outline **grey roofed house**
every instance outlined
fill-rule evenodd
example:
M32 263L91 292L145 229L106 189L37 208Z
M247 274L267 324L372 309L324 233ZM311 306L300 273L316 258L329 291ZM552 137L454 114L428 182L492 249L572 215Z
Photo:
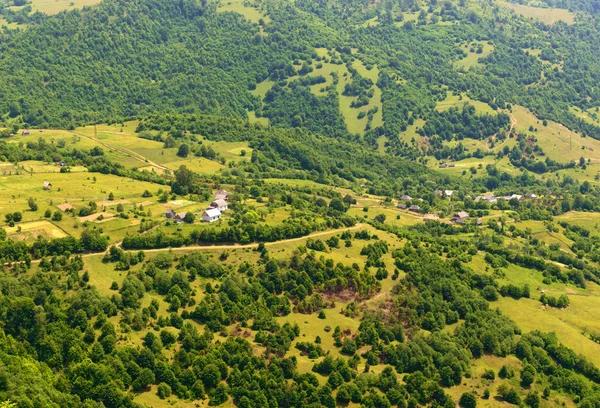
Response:
M30 131L29 129L25 129L22 131L22 135L24 136L28 136L30 135Z
M413 198L408 195L405 194L400 197L400 200L404 201L408 201L413 200L411 199Z
M434 192L434 194L441 197L443 195L443 191L438 189L437 188Z
M221 211L225 210L228 208L228 204L226 200L224 199L217 199L211 203L210 206L210 207L219 209Z
M477 220L476 218L476 225L482 225L483 222L482 221L479 217Z
M410 211L414 211L416 212L420 211L420 207L417 205L411 205L409 208Z
M429 213L430 214L425 214L423 217L423 221L427 222L430 221L437 221L439 220L439 216L438 215Z
M459 218L464 219L469 217L469 214L467 212L463 211L459 212L454 215L454 218Z
M170 209L166 211L165 212L165 217L169 219L175 218L176 214L174 210Z
M397 206L397 208L402 209L406 209L407 207L407 205L403 203L399 203Z
M46 181L43 184L44 191L45 190L50 190L52 188L52 184L50 182Z
M174 217L175 222L183 222L187 214L187 212L183 212L178 214Z
M223 189L219 189L216 193L215 196L215 200L228 200L230 195L231 194L227 191Z
M532 199L538 198L537 197L537 195L532 192L529 192L525 193L525 198Z

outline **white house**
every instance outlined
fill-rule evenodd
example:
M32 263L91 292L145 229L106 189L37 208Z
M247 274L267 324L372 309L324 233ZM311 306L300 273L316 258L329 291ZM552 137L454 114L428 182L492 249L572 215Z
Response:
M221 211L217 208L208 208L202 215L202 222L213 222L219 220L221 216Z
M227 201L224 199L217 199L211 203L210 206L211 208L215 208L222 212L223 211L227 210L228 206Z

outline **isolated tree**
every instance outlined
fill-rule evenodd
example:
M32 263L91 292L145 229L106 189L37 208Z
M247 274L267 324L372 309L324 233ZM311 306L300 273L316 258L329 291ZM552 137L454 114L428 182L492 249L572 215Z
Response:
M184 222L190 224L194 222L195 220L195 215L191 212L187 212L184 218Z
M186 158L189 154L189 152L190 150L188 145L184 143L180 145L177 154L177 156L184 158Z
M338 198L333 198L329 204L329 208L331 208L331 209L339 212L343 212L347 211L347 207L345 206L343 201Z
M477 403L477 399L474 393L470 392L466 392L461 395L459 402L459 406L462 408L476 408Z
M28 205L31 211L36 211L38 210L38 206L34 198L30 197L28 200Z

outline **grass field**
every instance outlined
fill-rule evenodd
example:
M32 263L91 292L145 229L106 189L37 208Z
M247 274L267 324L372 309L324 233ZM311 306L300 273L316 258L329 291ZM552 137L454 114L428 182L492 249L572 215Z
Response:
M569 212L555 217L555 222L563 221L586 228L590 230L592 235L600 235L600 213L571 211Z
M588 328L596 331L600 331L600 326L593 314L600 312L600 298L596 292L594 295L569 295L571 304L567 309L563 310L549 308L545 310L538 300L530 299L515 300L511 298L502 298L496 303L501 310L517 323L524 332L535 330L547 332L555 332L561 342L575 351L584 355L596 365L600 365L600 344L594 342L582 334L584 329Z
M255 23L259 23L261 19L267 24L271 19L267 15L263 14L259 9L250 5L250 2L243 0L221 0L218 9L219 12L234 12L243 15L246 19Z
M537 138L537 143L550 158L559 162L578 161L580 157L589 158L596 163L600 163L600 141L590 138L584 138L577 133L571 131L562 125L549 120L547 126L543 126L543 122L527 109L521 106L516 105L512 107L512 113L517 121L517 123L515 127L516 131L532 134ZM529 132L530 125L537 129L537 132Z
M547 24L551 25L560 20L568 24L574 24L575 20L575 14L565 9L533 7L533 6L498 1L498 3L513 10L517 13L527 18L539 20Z
M511 283L518 285L528 284L531 289L531 299L524 298L517 300L507 297L501 298L496 302L491 303L491 307L498 307L507 315L516 322L521 329L525 332L536 330L547 332L555 332L562 343L587 357L595 364L600 364L600 345L592 341L584 334L584 329L600 332L600 321L596 318L600 310L600 287L588 281L586 290L561 283L543 284L543 276L541 272L511 264L506 268L502 269L506 276L497 280L501 284ZM538 300L542 289L548 294L553 296L568 295L571 305L565 309L556 309L543 306ZM477 255L469 265L476 271L491 273L492 268L487 266L483 259L482 255ZM539 228L529 222L516 224L518 228L533 227L535 235Z
M70 10L100 3L101 0L31 0L31 4L33 12L38 11L47 14L56 14L64 10Z
M497 113L487 104L479 101L474 100L463 94L461 95L456 95L449 91L448 90L446 98L442 101L436 103L436 109L439 111L443 111L447 110L451 107L456 107L460 109L467 103L474 106L478 114L493 114Z
M27 241L28 242L32 242L36 240L39 235L48 239L67 237L67 233L49 221L43 220L41 221L35 221L19 224L13 227L6 227L5 229L10 239Z
M156 172L163 172L165 167L171 171L178 169L182 164L195 171L201 173L213 173L225 167L216 161L197 157L191 155L186 158L177 157L177 148L165 148L162 142L144 139L137 136L135 132L137 122L133 121L125 123L123 127L119 124L111 125L98 125L95 130L92 126L77 128L71 134L67 133L54 134L50 132L43 132L44 139L65 139L68 145L75 147L91 149L96 146L101 147L109 158L129 168L136 168L151 171L152 167ZM200 138L206 146L211 147L227 161L236 162L250 157L252 150L246 142L215 142ZM34 141L41 135L34 135ZM242 156L242 151L246 151L246 156Z
M493 46L486 42L479 42L481 43L464 44L460 47L467 53L467 56L459 61L455 62L455 66L463 68L468 70L473 67L478 67L483 65L478 60L487 56L494 50ZM482 44L482 53L478 53L475 51L470 51L474 46L476 50L478 44Z
M326 79L325 83L310 86L311 92L317 96L322 96L326 95L325 88L333 84L333 80L332 73L337 74L339 80L336 89L339 98L340 106L340 111L350 132L362 135L365 131L368 120L366 116L358 120L358 114L362 111L367 112L371 109L378 107L378 112L374 114L371 126L373 128L383 125L381 94L381 89L374 85L373 89L374 93L368 105L358 108L352 108L350 104L358 98L343 95L345 86L352 81L346 65L329 62L322 62L319 69L313 61L313 71L306 76L312 77L321 75ZM352 65L362 76L371 79L376 85L378 78L379 70L376 66L369 69L359 60L355 60ZM266 80L256 85L256 89L252 90L251 93L259 98L263 99L268 91L274 85L274 81ZM330 51L324 48L317 48L316 52L321 57L329 59L339 56L335 51ZM259 121L264 124L268 124L267 118L256 118L255 113L249 112L249 121L254 122ZM288 79L288 83L301 77L299 76L295 76Z
M584 120L589 123L600 127L600 119L599 114L597 108L592 108L584 111L577 107L569 107L569 111L579 118Z

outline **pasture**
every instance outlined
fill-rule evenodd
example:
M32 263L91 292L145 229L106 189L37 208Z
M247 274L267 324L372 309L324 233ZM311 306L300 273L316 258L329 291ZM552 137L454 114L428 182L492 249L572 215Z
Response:
M447 110L452 107L456 107L460 110L467 103L474 106L478 114L495 114L496 112L486 103L474 100L470 98L465 94L457 95L447 90L447 97L442 101L437 102L436 109L441 112Z
M38 11L50 15L59 13L59 12L67 10L80 9L86 6L91 6L100 3L101 0L31 0L30 2L33 12ZM18 9L21 7L14 7L14 9Z
M478 42L467 44L462 44L461 47L467 55L462 59L455 62L455 67L463 68L467 70L471 68L483 66L479 61L480 58L484 58L488 56L494 49L492 45L487 42L482 42ZM478 52L478 49L481 49L481 52Z
M539 20L548 25L552 25L560 20L568 24L575 24L575 14L565 9L536 7L528 5L518 4L501 1L498 1L498 3L512 10L516 13L526 18Z
M514 105L512 108L512 113L517 122L514 129L519 132L524 132L535 136L538 144L546 154L552 159L562 163L570 161L578 161L581 156L596 163L600 162L600 141L590 138L585 138L562 125L552 121L547 121L547 126L543 126L543 121L538 118L531 112L522 106ZM538 130L533 132L529 130L532 127Z
M336 51L331 51L324 48L316 48L317 54L325 60L318 62L313 62L312 66L313 70L305 76L309 77L322 76L326 79L324 83L309 86L312 93L317 96L323 96L327 94L326 88L333 84L333 75L337 75L338 82L335 88L339 98L340 111L350 132L363 135L368 121L368 117L357 118L360 112L366 113L373 108L379 109L373 116L371 127L374 128L383 125L381 91L375 84L373 88L373 96L370 100L368 105L353 109L351 105L358 97L342 95L346 85L353 81L346 65L330 61L338 59L339 55ZM360 60L356 59L352 64L353 68L357 70L361 76L371 79L374 84L378 82L379 70L376 66L368 67ZM275 83L270 80L266 80L256 85L256 89L251 91L252 94L262 99ZM265 124L269 122L266 118L257 118L255 113L249 112L249 119L253 122L260 121ZM288 79L288 83L301 77L297 75ZM299 64L296 68L300 68Z
M251 4L246 0L221 0L217 10L220 12L234 12L240 14L250 21L258 24L261 20L266 23L270 22L270 18L260 10L256 4Z
M573 106L569 107L569 111L581 119L591 124L596 126L600 126L599 107L589 109L587 110L583 110L578 107Z
M518 300L507 297L500 297L498 301L491 303L490 307L497 307L510 318L514 320L525 333L534 330L548 332L555 332L561 342L575 351L584 355L595 364L600 364L600 344L594 342L583 332L588 331L600 332L600 323L597 318L600 308L600 287L588 281L585 289L561 283L544 284L542 272L511 264L506 268L502 268L505 277L498 278L499 284L529 285L531 290L531 299L522 298ZM546 294L557 297L565 293L569 297L570 305L564 309L557 309L543 306L538 300L543 290ZM492 269L483 261L482 256L478 254L469 265L478 273L491 273ZM529 224L517 223L518 227L523 229Z
M5 227L7 234L10 239L29 242L30 243L34 241L40 236L48 239L61 238L68 236L66 232L49 221L45 220L40 221L34 221L18 224L13 227Z

